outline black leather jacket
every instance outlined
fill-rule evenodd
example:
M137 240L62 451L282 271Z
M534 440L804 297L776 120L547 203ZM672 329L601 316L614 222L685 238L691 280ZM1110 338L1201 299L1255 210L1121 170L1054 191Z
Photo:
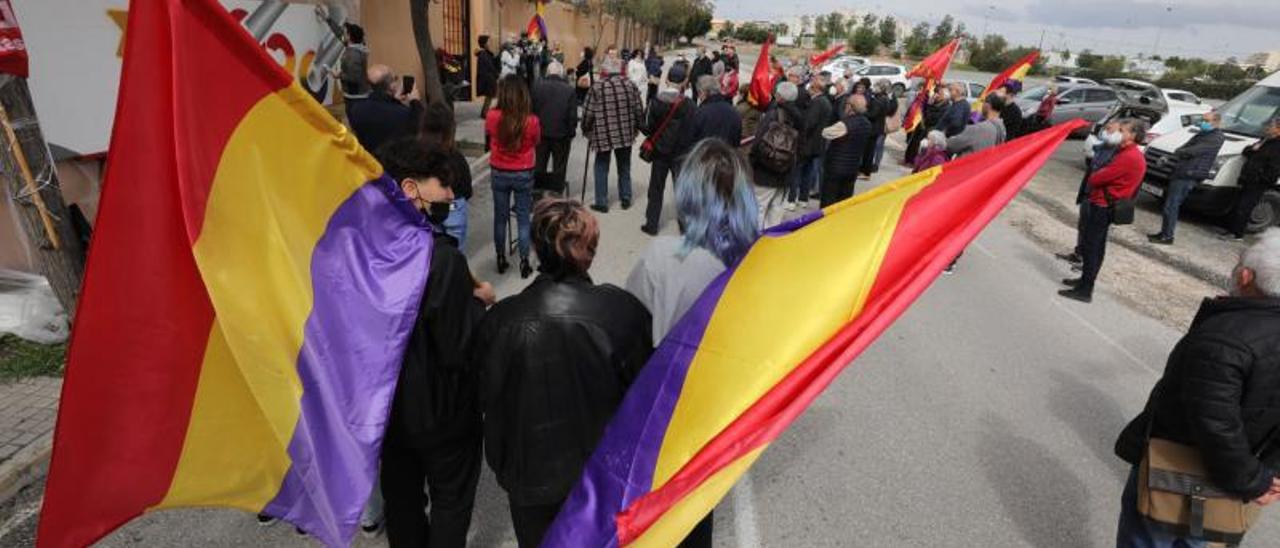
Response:
M1146 447L1146 432L1153 412L1155 419L1150 428L1152 436L1200 448L1209 477L1221 488L1249 501L1267 492L1280 463L1276 450L1280 425L1280 298L1220 298L1205 300L1188 333L1171 352L1163 377L1154 388L1145 410L1124 429L1116 444L1116 454L1131 464L1138 464Z
M558 279L543 273L524 292L503 300L491 309L483 322L474 349L480 369L486 459L514 505L558 504L564 500L579 478L583 468L630 385L653 350L650 315L640 300L612 285L595 285L584 275Z

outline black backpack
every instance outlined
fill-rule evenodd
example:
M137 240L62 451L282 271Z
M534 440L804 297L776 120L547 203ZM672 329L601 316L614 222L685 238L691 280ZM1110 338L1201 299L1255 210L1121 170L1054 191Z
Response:
M756 163L770 172L781 174L788 172L794 165L797 155L799 131L787 124L785 111L779 108L776 112L777 116L765 129L760 138L756 139L751 154Z

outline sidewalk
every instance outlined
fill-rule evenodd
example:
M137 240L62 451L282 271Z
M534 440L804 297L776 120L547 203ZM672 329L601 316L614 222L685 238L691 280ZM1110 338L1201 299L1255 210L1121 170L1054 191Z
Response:
M47 377L37 377L20 380L9 384L0 384L0 504L28 485L44 476L46 472L62 382L61 378Z

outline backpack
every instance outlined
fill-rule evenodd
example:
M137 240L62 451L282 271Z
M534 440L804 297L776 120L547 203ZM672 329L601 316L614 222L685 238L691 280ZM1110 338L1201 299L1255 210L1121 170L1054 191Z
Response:
M777 109L777 116L766 128L760 138L756 139L752 148L751 155L757 164L771 172L781 174L788 172L794 165L797 155L799 131L786 123L785 111Z

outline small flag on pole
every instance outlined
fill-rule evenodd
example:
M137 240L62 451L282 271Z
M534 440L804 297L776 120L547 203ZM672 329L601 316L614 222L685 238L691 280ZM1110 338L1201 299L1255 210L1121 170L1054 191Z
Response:
M761 48L748 89L748 103L758 110L765 110L771 101L773 86L777 76L773 74L770 64L770 50L774 40L774 35L770 34Z

